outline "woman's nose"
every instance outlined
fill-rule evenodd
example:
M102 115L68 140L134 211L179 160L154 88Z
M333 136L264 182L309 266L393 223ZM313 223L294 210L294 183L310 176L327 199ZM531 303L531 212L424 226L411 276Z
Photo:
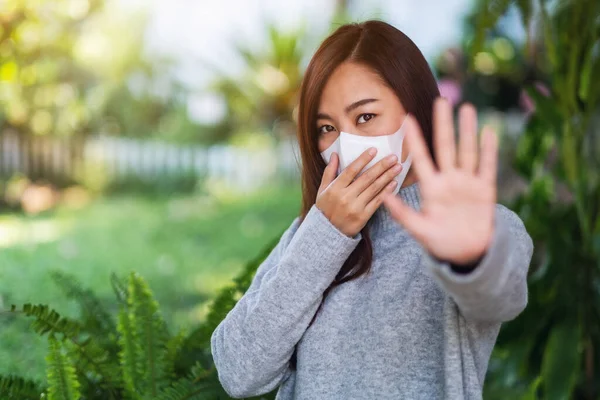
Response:
M340 132L343 132L351 134L358 136L370 136L370 135L353 126L352 127L348 127L340 130Z
M363 132L354 125L348 122L340 126L340 132L343 132L355 135L364 136L365 136L365 133Z

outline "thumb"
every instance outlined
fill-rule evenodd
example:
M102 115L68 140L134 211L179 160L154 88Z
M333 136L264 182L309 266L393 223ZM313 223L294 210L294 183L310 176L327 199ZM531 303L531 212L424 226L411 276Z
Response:
M331 156L329 164L326 167L323 174L319 192L324 191L335 179L337 175L337 171L339 162L338 154L334 152Z

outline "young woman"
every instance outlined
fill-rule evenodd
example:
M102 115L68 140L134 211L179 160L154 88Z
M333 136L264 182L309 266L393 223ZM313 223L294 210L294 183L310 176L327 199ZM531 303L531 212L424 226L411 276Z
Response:
M323 42L308 66L301 89L298 122L298 137L302 159L303 208L256 274L250 288L212 334L211 347L221 383L232 397L251 397L278 389L277 399L480 399L489 358L502 322L515 318L527 304L526 276L534 246L517 214L496 203L497 142L494 133L484 127L478 147L476 113L471 105L459 109L459 140L456 146L451 106L439 96L436 82L421 52L407 36L384 22L370 21L341 27Z

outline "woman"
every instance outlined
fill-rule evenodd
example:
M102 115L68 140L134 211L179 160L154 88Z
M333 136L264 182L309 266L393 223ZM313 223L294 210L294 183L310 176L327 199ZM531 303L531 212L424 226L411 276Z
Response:
M515 318L527 304L526 276L534 246L517 214L496 203L497 144L494 133L484 128L479 151L475 109L467 105L459 109L459 142L455 144L451 106L439 96L434 78L422 54L408 37L385 22L371 21L343 26L325 40L309 64L301 89L298 122L298 136L302 158L303 209L257 272L249 289L214 332L211 341L212 352L222 385L232 397L251 397L279 388L276 399L480 399L489 358L502 322ZM365 143L376 143L375 150L387 150L382 142L393 138L407 139L400 152L382 158L369 150L356 154Z

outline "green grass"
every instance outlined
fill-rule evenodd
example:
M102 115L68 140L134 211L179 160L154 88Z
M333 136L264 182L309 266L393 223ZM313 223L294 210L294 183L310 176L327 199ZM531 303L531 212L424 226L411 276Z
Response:
M300 202L299 189L272 188L248 197L223 201L217 201L190 195L171 198L119 197L97 200L81 210L61 208L47 215L35 217L11 214L0 216L0 309L8 309L11 304L46 303L66 315L74 315L76 306L64 298L49 276L48 271L61 270L72 274L104 300L108 306L117 310L109 278L112 271L123 277L132 270L139 272L149 283L155 294L165 318L172 327L192 327L204 318L207 302L219 288L228 283L242 266L288 226L297 214ZM46 340L29 332L27 319L3 313L0 317L0 374L12 373L40 379L44 376Z

